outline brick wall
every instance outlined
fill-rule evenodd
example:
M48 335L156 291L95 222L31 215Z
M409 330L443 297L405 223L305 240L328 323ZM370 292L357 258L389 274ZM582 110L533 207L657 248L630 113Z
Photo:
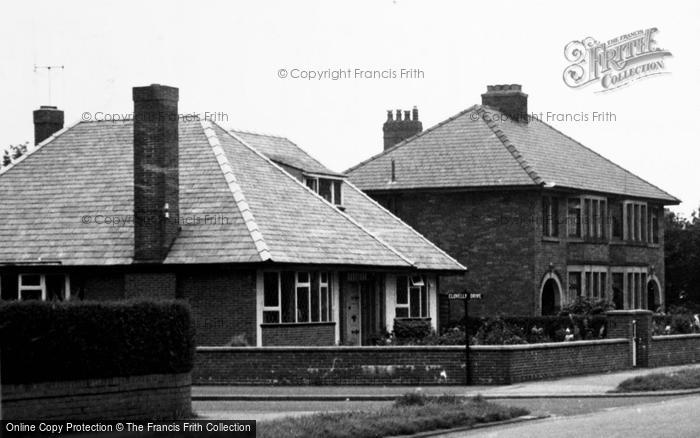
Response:
M539 287L534 280L534 245L535 235L533 223L540 196L536 192L519 191L515 192L445 192L441 193L415 192L402 193L393 199L386 195L371 194L375 199L394 210L397 215L437 245L469 268L469 273L463 277L440 277L440 291L468 289L472 292L484 292L484 299L470 304L470 314L477 315L507 314L512 315L528 315L534 312L534 299Z
M335 323L311 323L307 324L265 324L262 328L262 345L267 346L326 346L335 344Z
M136 273L126 273L124 276L124 294L126 298L172 299L176 298L176 275L170 272L148 273L134 272Z
M190 304L196 331L196 345L219 346L229 344L235 337L237 342L243 338L251 345L256 345L256 276L253 270L213 269L200 272L186 272L177 275L177 296L186 299Z
M191 374L178 374L166 375L154 375L100 379L18 385L2 385L2 420L62 420L71 419L90 420L109 419L130 420L159 418L164 419L191 418Z
M196 384L277 385L463 385L466 381L464 346L411 346L407 347L264 347L260 348L212 347L201 347L197 349L193 379ZM568 343L495 346L471 346L470 351L471 384L504 384L582 374L598 373L631 368L629 340L624 339L597 340Z
M657 336L652 338L649 356L649 366L654 367L696 363L700 362L700 334Z

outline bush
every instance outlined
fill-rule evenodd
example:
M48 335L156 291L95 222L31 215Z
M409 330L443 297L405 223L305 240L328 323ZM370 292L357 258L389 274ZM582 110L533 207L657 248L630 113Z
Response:
M420 339L429 336L432 330L431 325L431 319L400 319L398 318L394 320L394 337L401 339Z
M608 311L615 310L615 305L610 301L603 299L598 299L590 297L586 297L578 296L576 300L563 308L559 313L561 316L576 315L601 315Z
M700 332L700 327L696 321L695 315L691 314L670 314L666 315L654 315L652 321L653 325L652 330L653 335L687 334Z
M188 372L192 369L194 354L194 334L188 306L180 302L170 301L155 302L137 301L103 302L7 302L0 304L0 352L2 360L2 383L27 383L155 374Z

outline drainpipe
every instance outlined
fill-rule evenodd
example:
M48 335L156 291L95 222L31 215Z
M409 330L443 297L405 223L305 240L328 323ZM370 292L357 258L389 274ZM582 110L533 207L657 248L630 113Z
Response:
M632 340L631 338L632 346L632 365L634 369L637 365L637 322L636 320L632 320Z

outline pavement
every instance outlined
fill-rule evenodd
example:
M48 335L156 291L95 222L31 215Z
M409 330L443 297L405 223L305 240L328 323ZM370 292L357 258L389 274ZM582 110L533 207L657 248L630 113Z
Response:
M642 368L610 373L570 377L553 380L546 380L499 386L213 386L197 385L192 387L192 401L379 401L392 400L398 396L410 392L419 391L429 395L452 394L467 397L480 395L487 399L580 398L646 397L655 396L683 395L700 393L700 389L635 393L611 393L620 382L629 378L654 373L665 373L692 368L700 368L700 364L669 367Z

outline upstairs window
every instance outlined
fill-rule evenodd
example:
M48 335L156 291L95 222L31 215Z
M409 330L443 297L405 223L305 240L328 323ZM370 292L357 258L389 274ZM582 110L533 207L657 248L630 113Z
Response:
M568 198L567 221L567 227L568 231L567 233L569 237L582 237L581 228L582 217L581 204L581 198Z
M558 198L555 197L545 196L542 202L543 236L548 237L558 237L558 225L559 221L558 206Z
M647 204L643 202L631 201L627 201L623 203L623 212L624 218L623 220L624 228L623 232L624 240L635 242L645 242L649 241L649 236L650 232L648 223L650 219L649 217Z
M310 189L334 205L342 205L342 180L310 176L304 176L304 184Z

